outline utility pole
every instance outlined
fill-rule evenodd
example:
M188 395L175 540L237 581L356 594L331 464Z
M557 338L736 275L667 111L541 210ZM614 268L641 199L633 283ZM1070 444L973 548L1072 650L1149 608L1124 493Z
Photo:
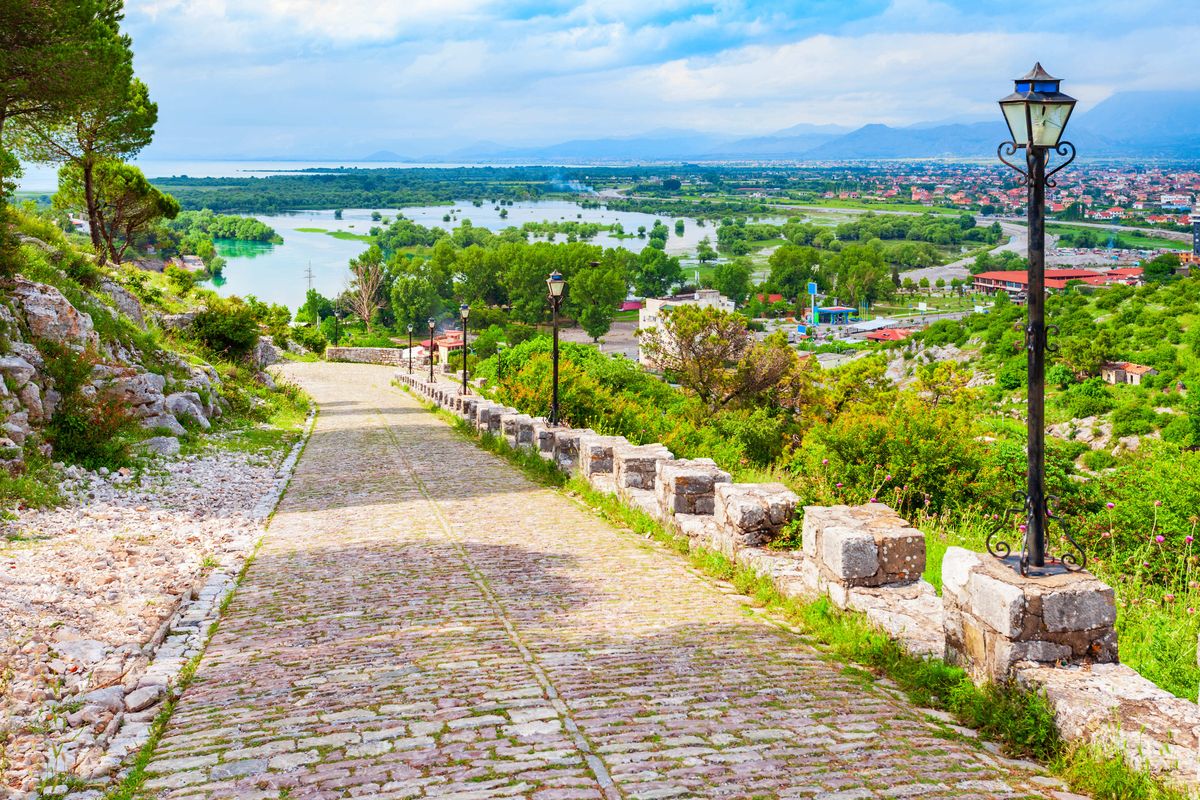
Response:
M307 280L307 287L309 291L313 291L313 285L314 275L311 268L311 261L309 261L308 266L304 275Z

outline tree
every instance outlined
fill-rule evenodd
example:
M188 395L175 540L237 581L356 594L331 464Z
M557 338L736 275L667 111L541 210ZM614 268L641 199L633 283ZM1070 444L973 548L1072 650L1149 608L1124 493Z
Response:
M712 247L711 240L707 235L697 245L696 255L699 262L703 264L716 259L718 255L715 249Z
M837 290L840 297L847 301L864 301L873 304L876 300L890 298L894 292L894 286L891 281L889 269L878 250L870 245L850 244L843 248L834 259L832 266L837 278Z
M46 121L57 117L94 93L129 56L129 41L120 37L121 3L115 0L1 0L0 5L0 185L17 164L7 153L5 134L7 121L35 120Z
M568 291L568 306L586 332L595 341L608 332L611 326L613 314L626 295L628 288L625 274L618 264L611 263L602 263L577 271L570 281Z
M675 223L674 228L676 236L681 237L684 235L685 229L685 223L683 219L678 219Z
M668 374L693 393L712 411L737 403L752 403L756 397L774 388L793 368L796 358L782 334L774 334L762 343L747 329L745 317L713 307L702 307L688 304L664 311L657 327L639 331L639 344L652 365Z
M729 262L718 264L714 269L712 285L723 295L734 301L739 307L746 302L751 290L751 283L752 267L747 258L740 257Z
M318 324L326 318L333 315L334 309L333 302L319 293L316 289L311 288L307 290L305 303L297 310L295 318L297 322L303 322Z
M807 284L811 281L823 283L820 279L821 253L812 247L789 244L784 244L777 248L768 261L770 272L767 283L769 287L782 294L787 298L793 300L807 294Z
M24 150L33 160L76 165L81 173L83 204L88 217L93 246L103 261L102 222L97 204L94 172L99 162L129 159L151 142L157 118L157 105L150 100L147 85L132 77L132 64L126 63L111 76L111 80L86 98L67 115L45 122L35 119L24 124L29 133Z
M349 266L352 276L350 291L350 301L353 312L364 321L369 334L371 331L373 314L381 305L380 293L384 282L384 270L382 254L379 248L373 245L365 252L351 261Z
M1144 277L1147 282L1165 283L1175 279L1175 272L1179 267L1181 262L1178 256L1174 254L1162 254L1144 265L1143 271Z
M174 218L180 211L178 201L155 188L138 168L118 161L104 160L94 165L92 178L93 210L96 229L103 248L101 255L111 259L113 263L120 264L127 250L137 237L149 231L158 220ZM59 174L60 187L53 200L56 208L78 208L87 202L82 167L73 163L63 167Z
M657 297L666 295L672 287L680 283L683 278L682 268L678 258L669 256L661 249L647 247L639 255L633 278L634 290L640 295L646 297Z

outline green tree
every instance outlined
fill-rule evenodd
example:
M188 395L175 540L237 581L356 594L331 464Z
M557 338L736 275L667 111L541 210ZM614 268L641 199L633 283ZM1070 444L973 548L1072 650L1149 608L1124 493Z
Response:
M698 261L702 264L715 260L718 256L716 250L712 247L711 240L707 235L698 243L696 254Z
M317 324L334 313L333 302L319 293L316 289L311 288L307 290L305 303L297 310L296 317L297 322Z
M677 219L674 226L674 229L676 236L681 237L685 234L685 223L683 219Z
M739 306L744 304L751 291L751 283L752 267L748 258L740 257L728 262L719 264L714 269L712 284L721 294L732 300Z
M575 272L568 285L568 307L586 332L596 341L610 330L613 315L621 301L626 297L628 286L625 274L619 264L614 263L612 259L606 259L607 263L602 261Z
M785 244L777 248L768 261L770 271L767 283L768 287L784 295L790 301L807 294L807 284L811 281L824 282L820 280L821 253L813 247Z
M645 297L657 297L666 295L670 289L681 282L683 278L682 267L677 257L668 256L660 249L647 247L639 255L633 278L633 283L636 293Z
M0 4L0 185L17 165L15 159L8 155L7 125L9 121L45 122L59 117L90 96L129 58L129 43L119 33L122 3L114 0L3 0Z
M94 165L91 186L96 228L103 249L102 254L117 264L121 263L127 250L137 237L146 234L158 220L174 218L179 212L179 204L174 198L156 189L138 168L118 161L102 160ZM73 162L63 167L59 174L60 187L53 200L56 208L78 208L87 202L83 169Z
M25 151L34 160L72 165L79 167L84 208L89 221L93 246L102 259L105 251L102 235L103 227L98 206L94 173L100 162L129 159L151 142L157 118L157 105L150 100L147 85L132 77L132 65L125 64L111 76L111 80L86 98L67 115L47 121L35 119L22 124L28 130Z
M833 262L833 270L837 277L837 292L844 301L852 302L865 301L870 303L891 297L894 292L894 286L891 281L889 268L879 251L870 245L849 244L838 253Z
M1174 254L1162 254L1143 266L1143 273L1145 281L1159 283L1168 282L1175 279L1175 272L1181 264L1179 257Z
M437 316L442 307L442 300L438 292L432 275L433 269L430 262L413 260L404 264L396 275L392 283L390 294L391 305L398 329L406 330L409 324L413 325L415 333L420 334L426 330L426 321L431 316Z

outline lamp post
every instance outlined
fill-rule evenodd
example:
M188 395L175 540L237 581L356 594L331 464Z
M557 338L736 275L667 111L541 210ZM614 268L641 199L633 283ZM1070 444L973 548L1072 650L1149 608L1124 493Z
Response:
M552 310L552 399L550 417L550 425L559 425L559 404L558 399L559 377L559 344L558 317L566 282L561 273L556 270L551 273L546 282L548 287L549 299ZM599 262L590 262L594 267Z
M467 323L470 309L468 304L462 303L459 309L462 322L462 331L463 335L462 348L462 395L468 394L467 379Z
M434 382L434 367L433 363L434 337L436 326L435 318L431 316L428 320L429 336L430 346L429 350L430 372L430 383Z
M412 375L413 334L414 325L410 322L407 326L408 338L408 374Z
M1047 567L1046 524L1054 517L1045 488L1045 353L1058 348L1048 342L1048 332L1058 330L1045 324L1045 189L1054 186L1053 176L1075 159L1075 146L1061 138L1076 101L1060 91L1060 79L1050 76L1038 62L1028 74L1015 80L1014 93L998 101L1013 139L998 147L998 158L1021 175L1021 183L1027 187L1028 245L1028 271L1026 344L1028 376L1027 413L1027 491L1013 494L1023 502L1023 544L1016 567L1022 575L1033 574L1041 575L1082 569L1086 561L1085 555L1067 533L1063 536L1079 554L1063 553L1058 564ZM988 551L1001 559L1011 556L1012 548L1005 542L993 543L989 536ZM1025 150L1024 168L1008 159ZM1064 159L1052 169L1046 171L1052 153Z

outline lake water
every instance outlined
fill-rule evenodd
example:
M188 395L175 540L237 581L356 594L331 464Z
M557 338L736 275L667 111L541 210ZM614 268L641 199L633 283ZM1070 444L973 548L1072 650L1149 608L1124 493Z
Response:
M315 211L255 216L283 237L284 245L236 242L218 242L218 251L227 261L222 282L214 286L222 295L253 295L263 301L285 304L294 311L303 302L308 286L307 272L311 267L313 288L331 298L347 287L350 275L347 263L369 246L363 241L338 239L325 233L301 231L296 229L313 228L366 235L370 228L384 223L371 221L372 210L391 220L398 212L422 226L450 229L469 219L473 225L495 231L529 222L576 220L606 224L621 223L629 234L644 224L648 232L659 217L670 230L666 251L677 256L691 254L706 234L715 242L716 226L710 222L701 228L695 219L686 218L683 236L675 236L675 217L581 207L569 201L524 202L505 207L508 218L500 218L500 210L489 203L477 208L469 200L449 206L412 207L404 209L345 209L341 220L334 219L334 211ZM640 253L649 240L634 238L619 239L604 231L590 242L605 247L621 247ZM445 214L451 214L451 222L442 221ZM565 241L565 235L558 235L555 241Z

